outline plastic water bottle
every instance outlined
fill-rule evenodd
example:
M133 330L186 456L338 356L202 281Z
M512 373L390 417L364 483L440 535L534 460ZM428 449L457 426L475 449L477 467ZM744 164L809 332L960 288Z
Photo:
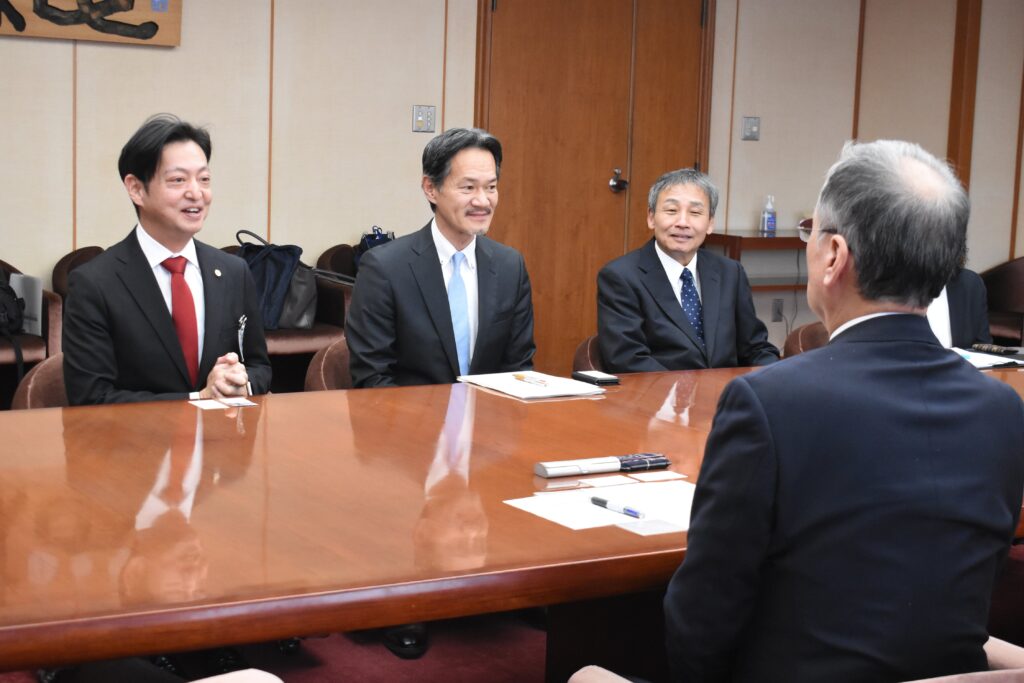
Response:
M768 194L764 208L761 215L760 228L760 233L764 236L773 238L776 234L776 212L774 206L774 196Z

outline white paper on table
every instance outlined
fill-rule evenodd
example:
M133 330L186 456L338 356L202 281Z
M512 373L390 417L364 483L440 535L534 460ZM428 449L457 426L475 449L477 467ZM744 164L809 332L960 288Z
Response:
M458 376L458 381L475 385L503 393L523 400L596 395L606 393L604 388L584 382L532 371L511 372Z
M688 529L690 513L695 486L689 482L676 480L674 481L604 487L598 492L589 488L547 493L530 497L503 501L512 506L574 530L593 528L604 526L627 525L635 522L631 518L593 504L590 499L598 493L601 498L634 508L644 513L645 517L639 521L660 520L677 527L680 532Z
M1024 365L1024 361L993 354L988 354L975 351L956 348L951 349L970 363L976 368L981 369L1004 366L1015 365Z
M16 295L25 300L25 308L23 312L23 333L33 335L42 335L42 282L40 278L17 273L11 273L9 279L9 283Z
M226 397L217 400L229 407L242 407L253 406L258 405L245 397Z

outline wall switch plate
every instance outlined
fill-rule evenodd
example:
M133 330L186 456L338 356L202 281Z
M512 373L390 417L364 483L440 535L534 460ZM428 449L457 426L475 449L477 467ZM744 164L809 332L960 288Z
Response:
M413 105L413 111L412 132L423 132L430 133L435 132L435 117L436 107L431 105Z
M748 117L746 116L742 118L743 123L741 139L745 141L758 141L760 138L760 117Z
M771 322L779 322L783 321L784 304L783 299L772 299Z

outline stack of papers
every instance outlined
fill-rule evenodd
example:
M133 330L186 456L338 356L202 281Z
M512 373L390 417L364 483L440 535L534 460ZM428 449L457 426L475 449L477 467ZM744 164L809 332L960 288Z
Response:
M598 395L605 393L605 388L572 379L554 376L532 371L515 372L460 376L459 381L490 389L521 399L533 399Z

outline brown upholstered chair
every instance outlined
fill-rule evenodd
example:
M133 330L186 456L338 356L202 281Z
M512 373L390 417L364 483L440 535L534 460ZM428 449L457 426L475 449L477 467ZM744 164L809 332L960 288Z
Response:
M311 361L306 375L305 386L305 391L320 391L352 388L352 382L349 366L349 351L344 337L317 352Z
M322 253L317 262L317 268L327 270L354 277L356 275L355 252L353 245L343 244L339 244L329 248Z
M62 300L56 293L47 290L43 290L42 325L41 335L17 334L22 351L24 364L29 366L61 351L62 309ZM0 365L14 365L15 355L12 345L5 339L0 339ZM12 265L0 260L0 269L9 274L22 272Z
M66 407L68 403L63 374L63 353L58 353L36 364L25 376L19 384L13 398L11 409L27 409L57 407Z
M597 335L592 335L581 342L578 346L575 352L573 362L573 371L580 371L591 370L604 371L604 365L599 351Z
M988 269L980 275L987 289L990 329L994 342L1014 346L1024 345L1024 256Z
M68 291L68 277L71 271L102 253L104 249L98 246L86 246L75 250L62 257L54 267L52 273L53 291L60 296L62 300L66 299Z
M821 322L815 322L795 328L786 338L783 350L783 357L789 357L816 348L826 345L829 341L829 333Z

